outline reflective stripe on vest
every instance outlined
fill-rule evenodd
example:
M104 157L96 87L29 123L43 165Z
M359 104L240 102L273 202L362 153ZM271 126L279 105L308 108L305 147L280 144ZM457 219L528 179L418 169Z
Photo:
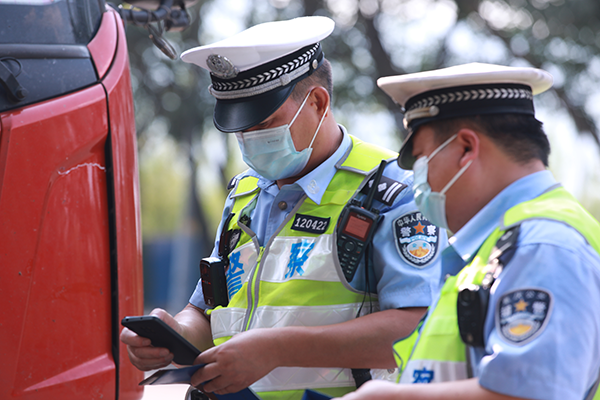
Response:
M600 255L600 225L562 186L548 191L535 199L520 204L508 210L502 218L502 226L496 228L484 242L471 263L456 276L448 278L443 286L440 298L420 333L408 362L404 363L405 358L397 357L399 367L405 366L400 379L400 383L440 382L467 378L467 369L465 357L466 350L459 334L456 311L458 288L466 283L481 284L489 257L496 243L505 231L529 219L548 219L560 221L576 229ZM405 354L407 346L400 341L394 345L394 349ZM597 394L594 399L600 398Z
M404 367L400 377L400 383L425 383L467 379L467 374L464 345L460 338L457 321L456 306L458 292L457 287L457 276L451 276L446 281L441 291L440 298L428 317L408 361L398 365ZM402 356L408 354L405 344L402 349L404 340L394 346L395 352Z
M353 289L345 280L337 259L335 228L341 211L351 198L360 190L381 160L396 157L396 153L381 149L358 140L352 137L352 148L336 166L337 170L318 205L305 196L294 208L263 249L258 245L253 232L239 221L243 214L250 214L246 207L251 207L257 194L255 177L249 184L244 177L238 181L232 195L235 200L232 212L236 214L227 229L240 229L242 233L236 246L229 256L230 263L227 276L230 301L228 306L216 308L211 314L211 327L215 344L221 344L235 334L250 329L269 327L300 326L317 326L341 323L355 318L363 300L364 293ZM355 384L350 370L339 368L299 368L279 367L250 387L266 400L275 391L281 391L274 398L301 398L304 389L311 388L323 391L327 388L346 388L340 392L336 389L333 394L340 395L355 388ZM292 230L293 218L297 213L328 219L327 229L321 234ZM374 310L378 309L376 295L367 295L366 299L374 303ZM363 307L361 314L367 314L369 307Z

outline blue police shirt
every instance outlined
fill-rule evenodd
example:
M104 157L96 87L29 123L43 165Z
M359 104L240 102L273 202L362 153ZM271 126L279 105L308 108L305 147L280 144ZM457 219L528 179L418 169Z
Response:
M484 331L485 347L471 349L474 372L481 386L495 392L518 397L537 399L583 399L598 376L600 365L600 314L597 309L600 304L600 257L587 242L583 236L571 227L557 221L537 219L521 223L516 252L492 287ZM472 258L484 241L498 225L505 211L518 204L535 198L554 186L556 182L549 171L542 171L525 177L508 186L481 210L449 240L451 245L443 253L443 274L457 274ZM536 323L507 329L512 320L519 317L517 311L534 316Z
M372 293L375 285L381 309L429 306L438 286L440 270L440 260L439 253L447 244L446 232L430 224L422 217L413 200L412 185L413 179L412 172L400 169L396 162L389 162L384 171L384 176L407 185L397 196L390 207L376 200L373 204L383 216L373 239L373 269L369 274L369 284ZM351 146L351 140L344 127L340 125L343 135L342 143L333 155L312 171L292 184L285 185L279 189L275 182L265 179L250 169L238 176L252 175L259 178L257 185L260 189L256 206L250 215L251 219L250 229L255 232L260 245L265 245L304 194L319 205L324 192L336 172L336 163L341 160ZM437 238L437 244L430 241L430 259L426 262L420 262L419 254L415 257L411 255L409 246L428 245L421 240L427 233L429 238ZM363 291L367 288L363 262L359 267L351 284L354 288ZM200 280L190 299L190 303L202 309L206 309ZM225 203L221 225L232 207L233 201L229 196ZM212 256L216 256L222 224L217 231Z

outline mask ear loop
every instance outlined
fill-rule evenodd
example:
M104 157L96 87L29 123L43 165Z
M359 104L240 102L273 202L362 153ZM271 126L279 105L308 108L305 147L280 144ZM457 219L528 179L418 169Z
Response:
M470 160L465 166L461 168L461 169L448 183L442 190L440 194L444 195L449 188L457 181L471 164L473 160Z
M306 148L311 148L316 137L318 132L319 132L320 128L329 109L329 105L328 105L322 117L314 135L308 147Z
M425 182L429 181L428 180L428 164L433 157L442 150L452 141L456 138L458 134L455 134L449 138L439 146L428 156L419 157L413 165L413 172L415 169L415 164L419 162L423 163L427 166L427 170L424 171L425 177ZM450 187L447 185L441 193L443 194L445 190ZM453 183L453 180L450 181Z
M312 91L312 89L307 95L301 104L301 105L297 112L291 121L288 125L288 129L292 125L300 113L305 104L309 97ZM251 132L256 132L258 131L245 132L241 131L239 132L235 132L236 137L238 137L242 139L242 141L246 141L245 140L244 132L246 135L250 134L250 135L254 134ZM273 128L268 128L271 129Z
M458 134L455 134L452 136L444 142L435 150L427 157L428 162L438 153L444 148L458 136Z
M297 112L289 124L288 127L291 127L294 122L300 113L305 104L309 97L312 92L312 89L311 89L301 104L301 105Z

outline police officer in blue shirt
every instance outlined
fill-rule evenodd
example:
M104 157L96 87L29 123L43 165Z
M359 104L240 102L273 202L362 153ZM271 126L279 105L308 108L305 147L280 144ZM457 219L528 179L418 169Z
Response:
M324 17L306 17L258 25L221 42L187 51L181 56L184 61L194 63L211 72L211 93L216 99L213 122L220 131L234 133L249 169L232 179L212 255L205 263L216 268L224 260L227 302L214 309L207 287L216 288L216 282L200 281L187 307L173 318L162 309L153 312L203 351L195 362L208 364L194 375L190 383L219 394L235 392L250 385L263 398L301 398L302 389L310 388L338 396L356 388L355 379L369 379L349 369L393 369L394 363L390 350L394 339L410 333L421 319L439 283L439 255L447 240L446 233L430 223L417 209L412 194L412 172L401 169L394 160L398 154L358 140L336 123L331 110L332 80L330 63L325 59L319 42L333 32L333 21ZM127 344L131 361L143 370L163 367L173 360L167 350L150 348L147 341L126 329L120 337Z
M403 369L400 383L429 383L424 385L395 385L382 382L369 382L343 399L592 399L597 388L600 364L600 226L554 178L546 168L550 147L541 123L534 118L533 95L549 89L552 77L543 70L482 64L468 64L439 70L379 79L377 84L406 110L405 119L409 134L400 151L399 162L402 167L413 168L415 174L414 193L419 209L433 222L455 233L442 255L442 276L446 277L441 293L419 332L412 337L416 344L410 357L398 360ZM399 341L394 348L402 348L408 341Z

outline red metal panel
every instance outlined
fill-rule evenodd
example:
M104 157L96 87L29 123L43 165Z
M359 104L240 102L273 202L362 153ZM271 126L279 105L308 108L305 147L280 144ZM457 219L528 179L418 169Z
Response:
M109 72L102 83L106 89L108 98L113 159L116 212L116 226L118 262L119 320L125 316L143 314L142 251L137 152L134 113L129 64L124 30L122 24L118 22L118 36L117 51ZM143 378L143 373L133 367L128 358L126 347L120 344L120 375L119 400L138 400L142 395L142 389L138 384ZM118 15L112 10L108 12Z
M79 92L0 115L2 130L0 147L0 296L2 303L0 310L0 398L41 399L115 399L115 367L112 358L109 235L107 219L108 211L105 156L104 151L108 128L105 91L98 85Z
M0 399L114 399L117 392L114 360L112 356L112 329L123 316L143 314L141 236L136 141L127 49L122 22L116 13L111 10L105 13L99 33L89 47L100 76L104 78L101 84L79 92L0 115L0 333ZM125 347L120 345L118 399L132 400L141 398L142 390L137 384L144 376L128 360ZM114 176L114 198L116 217L116 248L118 273L111 277L109 206L112 200L108 191L106 142L110 134ZM118 277L118 315L111 315L111 279Z
M104 77L112 63L117 43L117 21L121 24L121 19L115 16L115 12L104 12L101 24L95 36L87 46L94 62L98 75L101 80Z

